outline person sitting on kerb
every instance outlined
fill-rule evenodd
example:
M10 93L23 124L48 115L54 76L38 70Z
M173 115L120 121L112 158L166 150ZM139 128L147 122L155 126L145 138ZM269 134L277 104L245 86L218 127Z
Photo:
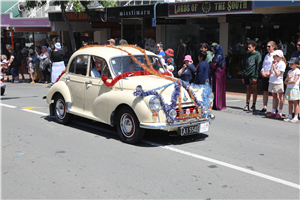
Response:
M93 57L93 59L95 64L96 65L92 67L91 73L91 77L94 77L101 78L101 74L103 63L104 62L101 58Z

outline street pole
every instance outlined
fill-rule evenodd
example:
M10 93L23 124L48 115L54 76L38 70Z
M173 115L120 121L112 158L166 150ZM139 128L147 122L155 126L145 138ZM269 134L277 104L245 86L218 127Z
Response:
M11 28L10 26L11 38L11 44L13 49L14 49L13 36L12 26Z

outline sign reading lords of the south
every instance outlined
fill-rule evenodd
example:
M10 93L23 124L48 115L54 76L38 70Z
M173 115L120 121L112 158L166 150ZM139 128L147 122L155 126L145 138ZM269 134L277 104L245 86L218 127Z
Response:
M252 12L253 5L253 1L248 1L244 0L242 1L207 1L195 2L183 3L169 4L168 8L168 12L169 16L186 15L197 15L208 14L229 13L233 13L237 12L239 13Z

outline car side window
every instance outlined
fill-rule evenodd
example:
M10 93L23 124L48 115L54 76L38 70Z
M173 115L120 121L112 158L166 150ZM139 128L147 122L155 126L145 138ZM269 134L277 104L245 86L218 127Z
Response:
M91 65L90 76L96 78L101 78L102 73L103 74L110 79L111 79L111 74L108 66L106 61L103 58L95 56L92 56L91 59Z
M69 73L77 74L79 75L83 75L85 76L87 71L87 67L88 57L87 55L80 55L76 57L75 57L72 62L69 68Z

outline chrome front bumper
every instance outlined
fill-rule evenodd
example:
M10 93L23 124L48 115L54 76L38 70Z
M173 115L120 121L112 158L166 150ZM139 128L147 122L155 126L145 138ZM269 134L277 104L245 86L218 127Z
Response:
M0 86L1 84L1 88L4 88L5 90L6 86L5 84L1 82Z
M199 124L207 122L211 123L211 121L215 119L215 116L211 114L207 118L197 119L191 119L184 121L185 120L175 121L175 122L171 124L165 123L140 123L140 128L148 129L161 130L167 130L165 131L175 130L176 128L183 127L191 126L201 123Z

